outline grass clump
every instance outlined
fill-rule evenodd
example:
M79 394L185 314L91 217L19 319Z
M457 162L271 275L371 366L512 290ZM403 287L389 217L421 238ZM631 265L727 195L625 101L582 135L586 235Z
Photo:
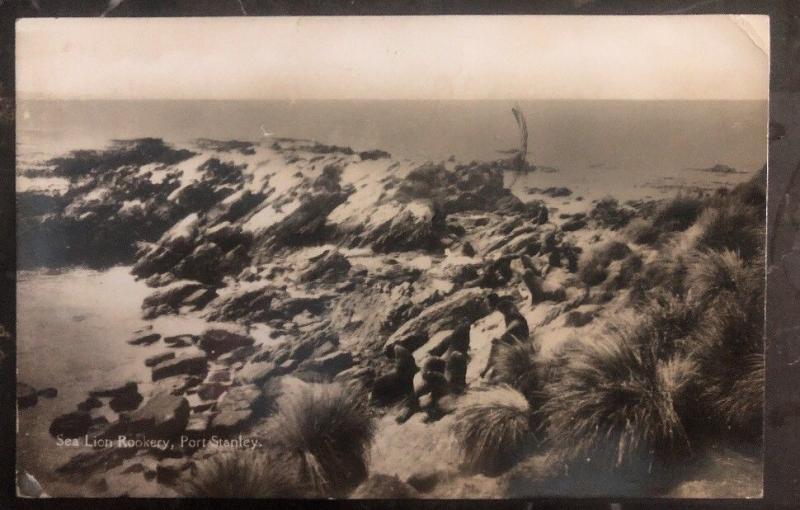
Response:
M518 391L531 402L538 401L540 387L539 364L537 360L538 352L534 341L527 340L515 342L511 345L503 343L499 344L497 354L494 363L496 378L498 382L506 384Z
M202 498L294 498L306 496L287 465L287 459L276 455L256 450L246 450L233 452L223 452L200 461L197 465L196 472L190 477L182 478L177 487L178 492L185 497Z
M737 201L729 201L719 207L706 210L701 216L698 221L701 227L701 232L698 238L698 247L719 251L728 250L732 251L745 260L750 260L762 252L764 243L764 211Z
M490 388L477 390L467 395L464 402L457 411L452 429L460 450L463 465L470 471L490 475L496 475L506 470L522 459L537 442L532 423L530 405L523 395L508 385L498 385Z
M283 394L279 402L278 413L275 419L276 442L299 457L301 476L317 493L326 496L341 497L359 485L367 477L367 454L375 433L375 423L361 394L353 392L338 384L308 384Z
M633 220L625 227L624 232L625 237L635 244L644 245L653 245L657 243L662 232L654 226L652 222L642 218L638 218Z
M658 230L672 232L684 231L694 223L705 207L704 201L700 198L688 195L679 194L675 197L663 203L656 211L652 221L653 226Z
M709 251L699 253L690 264L687 276L687 287L692 296L708 306L719 296L727 296L730 292L744 298L749 295L755 295L763 285L764 273L762 264L756 263L746 264L744 260L735 253L729 250Z
M631 467L650 470L655 463L663 465L676 458L685 457L689 449L689 443L673 401L681 396L686 377L676 363L660 362L650 345L638 343L636 335L620 326L591 344L586 344L575 350L561 371L561 376L549 385L548 392L549 399L542 410L549 420L549 436L563 459L568 462L584 462L589 459L598 466L608 468Z
M700 319L701 309L697 304L678 297L673 294L664 291L651 294L649 299L637 307L642 319L633 329L640 343L649 343L655 351L656 359L665 360L676 354L685 355L689 350L688 344L690 336L696 328Z
M609 241L603 245L587 253L580 262L578 272L578 277L586 284L592 286L597 285L605 281L608 276L608 267L613 261L625 259L631 252L630 248L624 242L616 241Z

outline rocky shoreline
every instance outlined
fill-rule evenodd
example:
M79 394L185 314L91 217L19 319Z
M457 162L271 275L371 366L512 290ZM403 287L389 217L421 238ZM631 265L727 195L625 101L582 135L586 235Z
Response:
M467 393L443 405L448 415L430 426L418 414L404 424L394 424L397 408L369 410L377 421L372 466L344 496L385 497L389 488L416 497L502 497L515 494L521 479L530 482L526 490L544 494L587 490L546 484L556 479L549 447L540 447L513 468L491 478L461 469L457 459L445 458L424 469L404 466L399 456L425 455L422 435L431 434L446 442L454 414L479 390L491 386L478 372L491 356L492 341L510 325L494 309L491 295L511 301L533 334L537 363L555 368L574 347L601 335L620 318L637 313L652 294L669 287L682 268L666 267L665 254L693 248L703 239L699 217L722 197L696 196L696 211L665 214L671 202L641 201L622 204L611 198L585 201L585 212L558 214L559 201L583 201L566 188L532 189L523 201L503 184L509 161L422 163L395 161L385 151L357 151L304 140L276 139L270 144L200 140L194 147L176 149L156 139L117 142L106 151L81 151L50 161L51 174L71 180L65 194L20 193L19 198L20 263L35 267L131 265L131 272L153 290L142 304L143 319L190 314L215 322L236 323L237 329L208 328L200 334L166 335L149 328L119 339L152 352L142 367L150 381L91 390L72 412L58 417L49 426L53 438L104 440L142 438L169 441L173 447L96 448L76 455L57 472L75 486L75 494L97 496L180 494L181 480L222 451L199 440L253 438L271 446L283 396L307 387L338 385L367 398L377 378L393 369L395 346L406 348L421 367L431 350L462 324L469 324L470 360L465 373ZM37 391L24 384L17 388L20 409L37 404L38 397L55 397L54 390ZM390 435L405 437L408 451L393 450ZM637 495L642 486L616 487L624 494ZM679 483L660 490L664 495L687 489ZM266 332L266 342L248 333L255 326ZM114 421L97 414L106 406L114 412ZM131 482L139 480L146 488L130 492ZM757 193L746 187L732 193Z

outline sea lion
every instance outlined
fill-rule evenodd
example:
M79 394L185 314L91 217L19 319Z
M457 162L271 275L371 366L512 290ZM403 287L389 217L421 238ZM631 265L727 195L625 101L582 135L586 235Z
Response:
M413 400L414 394L413 377L419 371L411 351L396 343L393 347L395 361L393 369L375 380L370 398L370 403L377 406L389 406L405 400Z
M446 361L440 357L434 356L430 356L426 360L423 366L422 373L423 382L419 389L414 393L414 398L409 403L404 413L397 417L396 422L401 423L406 421L419 410L423 410L427 413L424 422L428 422L437 420L443 416L444 412L439 405L439 400L450 392L449 384L445 375ZM422 406L419 403L419 398L429 394L430 400L426 405Z

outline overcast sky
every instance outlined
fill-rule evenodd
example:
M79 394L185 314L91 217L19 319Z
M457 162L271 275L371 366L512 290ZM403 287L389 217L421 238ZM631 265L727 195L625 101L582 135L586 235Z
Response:
M17 91L21 97L69 98L306 99L766 99L768 94L769 54L769 20L764 16L565 17L544 16L436 17L187 18L157 19L28 19L17 22Z

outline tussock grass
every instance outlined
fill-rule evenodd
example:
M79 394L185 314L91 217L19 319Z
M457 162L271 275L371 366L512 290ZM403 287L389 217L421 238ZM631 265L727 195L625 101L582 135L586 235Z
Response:
M549 399L541 409L549 421L548 433L561 458L568 462L584 462L587 458L597 465L609 468L661 464L687 455L689 443L673 401L683 387L685 377L679 377L678 364L659 362L654 349L645 344L638 344L636 334L620 325L591 344L586 344L575 350L558 378L548 386Z
M307 496L310 494L304 494L299 482L290 466L291 460L274 454L255 450L221 452L199 462L193 475L181 479L177 487L178 492L185 497L204 498L294 498Z
M515 342L511 345L505 344L499 344L496 358L494 362L496 378L499 382L506 384L515 389L527 398L531 402L539 401L540 379L540 368L537 360L538 350L533 340Z
M725 250L733 251L745 260L750 260L763 251L764 239L764 212L762 208L753 207L734 200L730 200L719 207L707 209L698 220L702 230L698 239L698 247L720 251Z
M688 350L688 339L698 325L702 309L695 303L666 292L663 291L652 293L646 302L636 308L642 319L632 328L636 338L634 342L641 344L649 344L654 348L656 359L665 360L676 354L686 354Z
M683 231L690 227L697 219L705 207L704 201L700 198L688 195L679 194L675 197L663 203L657 208L652 221L653 226L662 231L674 232Z
M585 284L592 286L597 285L605 281L609 274L608 267L611 262L624 259L631 254L631 250L626 243L619 241L610 241L588 252L582 257L579 263L578 276Z
M278 413L275 419L276 442L299 456L302 476L317 493L327 496L344 496L367 477L367 454L375 433L375 424L362 394L353 393L339 384L320 385L310 384L285 393L280 399Z
M763 287L764 274L763 265L756 261L746 264L744 260L735 253L729 250L709 251L697 254L690 264L687 276L687 286L692 296L708 306L719 296L733 293L742 298L759 293L759 289Z
M698 393L698 404L704 412L704 416L712 415L717 426L714 430L706 430L701 432L729 431L749 438L760 436L763 401L764 374L763 361L763 308L755 305L761 301L756 297L751 303L744 303L731 293L725 292L726 297L720 298L713 308L713 313L708 313L706 323L693 336L694 348L692 356L698 366L699 376L695 386Z
M622 234L633 243L641 245L653 245L657 243L661 235L662 231L654 226L652 222L642 218L638 218L631 221L625 228Z
M469 471L492 475L496 475L508 469L526 455L537 442L536 436L531 424L531 411L529 403L521 393L506 385L499 385L491 388L478 390L469 393L457 411L452 431L459 447L464 467Z

